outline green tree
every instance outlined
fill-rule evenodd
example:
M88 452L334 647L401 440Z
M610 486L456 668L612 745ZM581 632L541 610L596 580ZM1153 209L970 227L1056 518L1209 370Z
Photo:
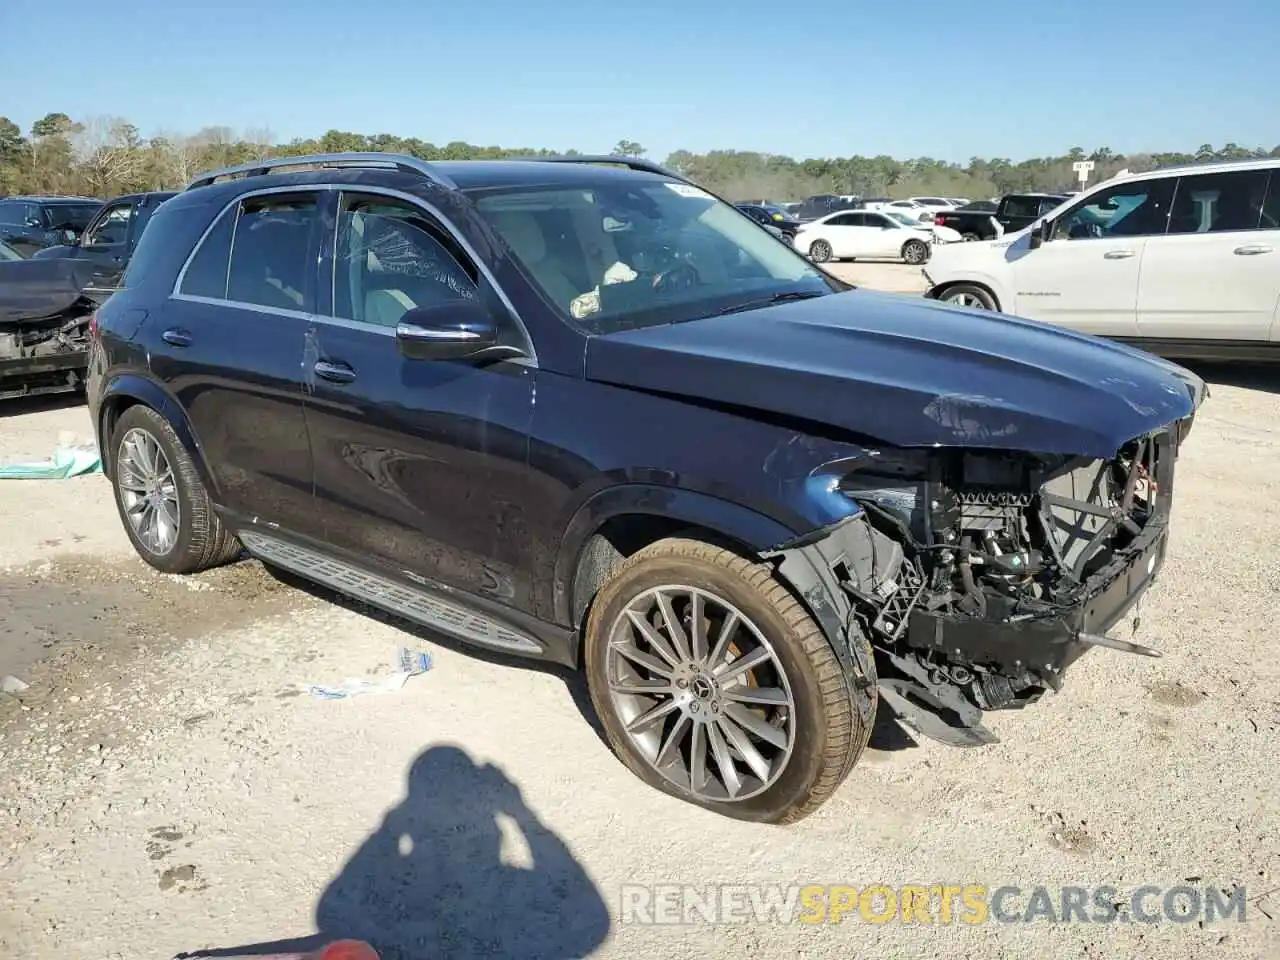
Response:
M609 153L614 156L639 158L644 156L647 151L641 144L635 141L623 139L619 141Z

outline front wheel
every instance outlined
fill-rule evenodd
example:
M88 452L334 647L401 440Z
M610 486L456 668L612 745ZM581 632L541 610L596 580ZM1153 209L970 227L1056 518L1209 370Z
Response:
M971 309L992 310L997 309L994 299L989 292L981 287L970 284L958 284L948 288L938 299L942 302Z
M737 819L773 823L796 822L818 808L840 785L866 745L874 708L874 686L861 690L850 683L825 635L807 610L774 576L771 568L705 542L674 537L648 546L623 563L596 596L586 628L585 659L592 699L613 748L626 765L645 782L676 797Z
M833 250L830 244L824 240L817 240L812 243L809 248L809 255L810 259L817 263L822 263L829 262L833 256Z
M928 246L921 240L912 239L907 241L904 245L901 252L902 258L907 264L916 265L924 263L928 257Z

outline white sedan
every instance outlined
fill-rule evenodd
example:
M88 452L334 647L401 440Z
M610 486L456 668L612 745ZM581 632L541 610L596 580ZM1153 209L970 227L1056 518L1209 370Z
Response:
M928 260L935 235L928 226L911 226L884 213L873 211L838 211L811 222L800 225L793 242L798 251L819 263L843 259L870 258L899 258L909 264L923 264Z
M923 221L912 217L910 214L893 210L883 210L884 214L909 227L925 230L931 230L937 243L963 242L963 236L959 231L927 221Z

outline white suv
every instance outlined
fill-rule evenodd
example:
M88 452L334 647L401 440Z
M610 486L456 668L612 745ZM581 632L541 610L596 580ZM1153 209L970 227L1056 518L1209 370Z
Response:
M1280 346L1280 158L1197 165L1135 174L1124 172L1068 200L1025 229L999 239L937 248L925 275L929 283L928 297L965 307L997 310L1129 342L1170 358L1263 360L1266 348Z

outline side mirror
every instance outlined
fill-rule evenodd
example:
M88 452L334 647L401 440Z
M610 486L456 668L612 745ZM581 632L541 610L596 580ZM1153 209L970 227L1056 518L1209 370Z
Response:
M462 300L445 304L411 308L400 319L396 328L396 338L399 352L407 358L422 360L450 360L475 358L497 346L498 336L497 326L486 310L477 303Z
M1052 234L1052 222L1048 220L1041 220L1032 226L1029 237L1029 248L1036 249L1049 240Z

